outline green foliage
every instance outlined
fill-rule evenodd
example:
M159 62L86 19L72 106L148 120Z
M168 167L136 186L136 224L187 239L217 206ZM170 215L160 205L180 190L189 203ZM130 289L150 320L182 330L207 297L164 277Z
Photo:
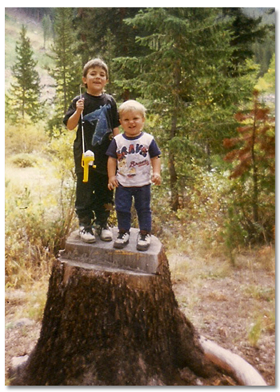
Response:
M79 8L75 20L75 25L77 29L79 48L78 50L82 58L83 64L93 57L101 57L107 64L109 68L109 82L105 89L115 96L121 101L129 98L136 97L136 92L133 80L137 75L137 69L126 65L127 56L138 56L145 51L134 39L139 32L137 28L130 26L124 22L128 18L134 17L141 8L86 8Z
M211 172L205 171L200 167L199 162L193 159L192 164L192 178L189 178L183 186L179 188L179 207L176 212L172 211L168 202L167 191L167 187L165 183L160 187L153 187L153 229L157 235L161 237L168 248L175 249L179 252L183 251L190 255L191 254L205 256L205 255L225 253L225 232L224 227L227 214L227 194L229 189L230 183L226 175L213 171ZM227 256L229 256L228 250L226 249Z
M264 333L274 334L275 332L275 312L262 312L262 314L256 313L255 317L253 321L248 328L248 339L250 344L254 347L258 347L259 345L259 341L261 337ZM275 298L275 293L270 293L270 299Z
M47 39L49 39L52 35L52 22L50 16L45 14L43 17L42 21L42 25L44 36L44 47L45 49Z
M82 80L82 72L81 59L77 52L77 43L75 30L73 28L73 8L62 8L55 8L55 17L54 26L55 38L54 43L51 47L53 54L49 56L53 59L55 65L49 70L50 75L54 78L56 83L55 112L48 122L49 135L52 135L54 130L60 128L64 114L73 98L79 94L79 86Z
M225 136L232 134L235 124L233 116L237 103L246 99L255 82L251 75L256 75L256 71L250 62L245 62L235 69L235 77L231 77L228 71L233 65L233 52L231 31L232 27L231 22L221 18L219 9L171 8L151 8L140 12L133 18L125 20L129 25L138 29L140 33L136 40L137 44L143 46L146 50L144 55L123 58L115 60L123 63L123 67L130 69L134 68L137 74L131 82L126 80L125 84L127 88L132 87L134 91L139 90L142 98L149 100L149 111L159 114L159 127L161 128L159 142L165 154L165 163L169 170L169 187L171 191L171 203L174 210L178 209L178 187L184 178L188 178L191 165L191 158L200 156L201 164L211 171L213 154L222 153L222 141Z
M252 59L254 53L253 48L253 43L257 42L262 43L268 33L268 26L261 23L262 19L261 16L257 18L252 17L246 13L240 8L223 8L223 15L228 16L232 19L232 32L231 45L234 49L233 56L233 65L240 65L249 59ZM233 75L235 73L234 67L232 68Z
M245 245L245 241L247 233L242 226L241 221L242 221L242 217L239 211L232 205L228 204L227 215L224 220L224 229L222 233L224 238L225 250L226 253L233 266L235 265L235 252L240 246Z
M5 207L6 213L5 221L6 241L6 284L17 288L26 283L30 283L49 271L50 263L59 250L64 248L64 241L75 223L74 218L75 179L72 172L73 162L72 147L73 135L69 132L59 139L55 139L48 144L41 144L41 150L36 153L23 154L25 158L33 162L35 157L41 164L33 168L6 168L6 203ZM9 138L8 149L17 144L12 142L12 136L17 139L17 135L14 131ZM26 127L25 134L27 138L33 135L34 128Z
M20 124L14 125L6 122L5 133L5 152L7 159L19 153L29 153L36 152L41 153L49 141L44 131L44 123L40 122L36 124L30 124L26 121L22 121Z
M14 81L11 85L9 92L6 96L6 116L14 122L19 122L27 116L34 122L37 122L42 116L42 103L39 102L41 88L39 75L35 67L37 63L33 58L33 53L29 39L26 34L27 32L26 28L23 24L20 35L20 39L16 45L16 62L12 67L12 73Z
M258 84L256 85L256 89L262 92L268 92L275 93L275 53L274 53L271 59L268 70L267 71L263 76L263 77L258 80Z
M56 84L56 94L53 104L48 107L48 118L37 126L27 127L25 121L18 124L6 126L6 150L7 162L14 161L21 165L25 161L38 166L17 169L25 176L32 177L35 171L43 169L48 180L53 179L57 181L56 186L46 192L46 198L40 195L40 203L33 199L34 186L27 186L27 194L21 200L31 200L20 206L12 207L7 214L8 230L10 225L9 215L21 223L28 220L29 241L33 250L32 230L39 237L39 215L50 234L42 234L44 245L38 244L39 249L56 249L59 243L58 236L64 237L73 223L74 189L75 176L73 170L72 143L75 133L68 133L61 127L62 117L72 98L79 93L83 64L92 57L101 56L109 64L110 82L107 87L108 92L114 94L119 102L131 98L139 99L149 110L145 129L154 135L162 151L162 163L163 183L161 187L153 187L154 232L175 247L184 246L202 253L223 252L234 262L237 247L264 239L268 242L273 241L274 213L274 180L270 170L273 159L264 163L263 157L268 154L259 145L255 151L262 160L259 171L258 221L254 223L250 206L253 183L249 175L229 181L227 169L233 164L222 161L225 149L221 140L236 136L236 120L233 116L236 111L245 109L260 70L252 60L252 43L259 28L258 22L254 24L254 29L247 29L246 21L238 10L230 18L224 17L224 9L210 8L55 8L55 35L51 56L46 63L45 51L37 50L41 68L45 63ZM263 79L265 90L268 85L272 92L275 81L275 64L272 59L270 69ZM7 179L7 195L14 194L23 195L25 187L13 189L13 177ZM26 256L23 238L14 237L11 247L22 247L22 252ZM9 109L16 103L17 98L6 97ZM236 43L237 27L237 18L242 39ZM43 131L47 123L51 140ZM43 33L42 29L39 48L43 47ZM56 168L51 174L47 171L51 166ZM112 214L112 223L116 225L116 216ZM18 263L20 251L13 260ZM17 154L27 154L18 160Z
M234 138L224 140L224 145L232 150L225 156L225 160L233 163L233 167L230 179L236 178L240 184L238 199L236 199L235 204L242 208L243 226L249 234L249 240L254 241L262 239L267 242L273 239L274 212L275 170L275 119L270 114L268 108L261 107L259 103L259 93L254 90L252 109L249 111L237 113L236 117L242 126L237 128L238 136Z

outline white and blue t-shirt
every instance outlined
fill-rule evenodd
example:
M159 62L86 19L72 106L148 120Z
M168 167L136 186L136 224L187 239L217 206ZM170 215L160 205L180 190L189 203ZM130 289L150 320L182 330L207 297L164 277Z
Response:
M117 159L117 180L122 186L127 187L143 186L151 183L151 158L153 158L160 155L161 153L155 141L153 136L142 131L141 134L134 138L127 137L125 134L120 134L114 137L106 153L107 155Z

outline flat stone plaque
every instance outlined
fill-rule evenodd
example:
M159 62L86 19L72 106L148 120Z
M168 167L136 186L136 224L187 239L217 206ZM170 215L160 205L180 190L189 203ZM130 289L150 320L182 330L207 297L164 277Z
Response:
M128 245L126 245L124 249L117 249L113 248L114 241L117 237L118 232L118 228L113 228L113 241L107 242L100 240L99 236L96 236L96 243L90 244L81 241L78 230L71 233L71 235L66 239L65 250L60 252L59 258L63 262L64 259L77 263L78 262L85 264L93 264L106 267L131 270L153 274L157 273L158 263L158 256L162 249L162 245L158 238L152 235L150 246L147 251L140 251L136 250L137 238L140 229L131 228L130 233L130 239Z

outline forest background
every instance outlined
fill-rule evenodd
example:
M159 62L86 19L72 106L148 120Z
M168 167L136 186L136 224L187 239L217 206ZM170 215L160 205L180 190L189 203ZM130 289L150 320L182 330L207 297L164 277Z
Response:
M203 279L225 279L233 275L235 279L253 272L254 283L259 273L269 279L256 285L251 281L241 293L245 300L247 295L260 301L246 327L246 344L259 349L261 338L273 345L275 322L274 304L275 180L275 11L265 8L5 8L5 82L6 100L5 158L6 162L5 271L8 315L24 316L37 321L41 320L51 263L59 249L63 249L66 237L78 226L74 211L75 189L72 148L75 132L66 131L62 124L62 118L73 97L79 94L83 64L90 58L101 56L109 66L110 82L105 89L115 97L118 104L129 98L140 100L148 109L146 130L154 135L162 151L162 187L153 187L153 231L166 247L174 284L181 282L193 289L202 284ZM187 299L181 288L177 293L180 305L205 329L208 324L194 316L198 298ZM112 213L111 224L116 225L116 215ZM216 302L221 300L217 292L212 299ZM12 330L14 321L7 325Z

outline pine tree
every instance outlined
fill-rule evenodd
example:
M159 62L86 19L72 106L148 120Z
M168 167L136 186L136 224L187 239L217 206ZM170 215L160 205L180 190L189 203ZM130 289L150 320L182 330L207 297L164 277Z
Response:
M7 117L16 122L26 118L27 115L34 123L40 119L42 109L42 104L39 100L41 91L39 74L36 69L37 62L33 58L33 52L31 46L30 39L26 36L27 30L23 24L22 26L20 34L20 39L16 44L16 61L11 69L14 80L11 84L11 86L6 97L7 111Z
M55 112L48 124L49 125L50 133L53 134L53 130L61 127L63 117L72 99L79 94L79 86L82 80L82 69L80 56L76 53L77 47L77 39L75 30L73 28L73 8L56 8L54 26L55 38L54 43L51 48L53 53L50 57L54 58L55 65L53 69L49 70L50 75L56 80Z
M109 68L109 84L105 87L108 92L115 95L121 100L131 98L131 94L134 85L133 81L135 74L134 69L129 69L123 66L127 57L139 55L146 50L135 42L135 36L139 33L137 29L125 23L126 18L134 17L141 8L115 8L79 8L75 22L74 22L78 32L79 40L79 46L78 51L83 60L83 63L94 57L101 57L107 64ZM114 59L121 58L119 62Z
M161 126L164 130L164 135L159 134L159 141L168 156L168 163L172 209L177 210L179 201L179 182L192 171L192 158L196 156L211 168L210 156L212 151L221 151L221 141L225 136L225 132L230 133L233 129L234 121L232 117L237 103L244 99L252 87L252 83L236 77L234 81L228 74L228 70L231 64L233 49L230 44L231 40L231 25L221 17L219 9L177 8L152 8L138 13L134 18L127 20L130 25L137 28L141 34L135 41L146 48L146 52L142 57L120 58L119 62L126 66L134 69L134 76L131 85L138 81L138 85L141 89L141 96L153 102L150 108L152 112L160 114ZM129 85L130 81L126 79L126 84Z
M42 20L43 33L44 37L44 49L46 46L46 41L51 37L52 33L52 24L51 20L50 15L45 14Z
M239 66L243 64L250 58L252 59L254 54L253 45L255 42L262 43L268 34L269 29L267 25L262 24L262 17L254 18L250 16L246 15L242 9L237 7L235 8L223 8L223 14L232 18L232 30L231 45L234 49L233 54L231 71L234 76L239 75L235 73Z

